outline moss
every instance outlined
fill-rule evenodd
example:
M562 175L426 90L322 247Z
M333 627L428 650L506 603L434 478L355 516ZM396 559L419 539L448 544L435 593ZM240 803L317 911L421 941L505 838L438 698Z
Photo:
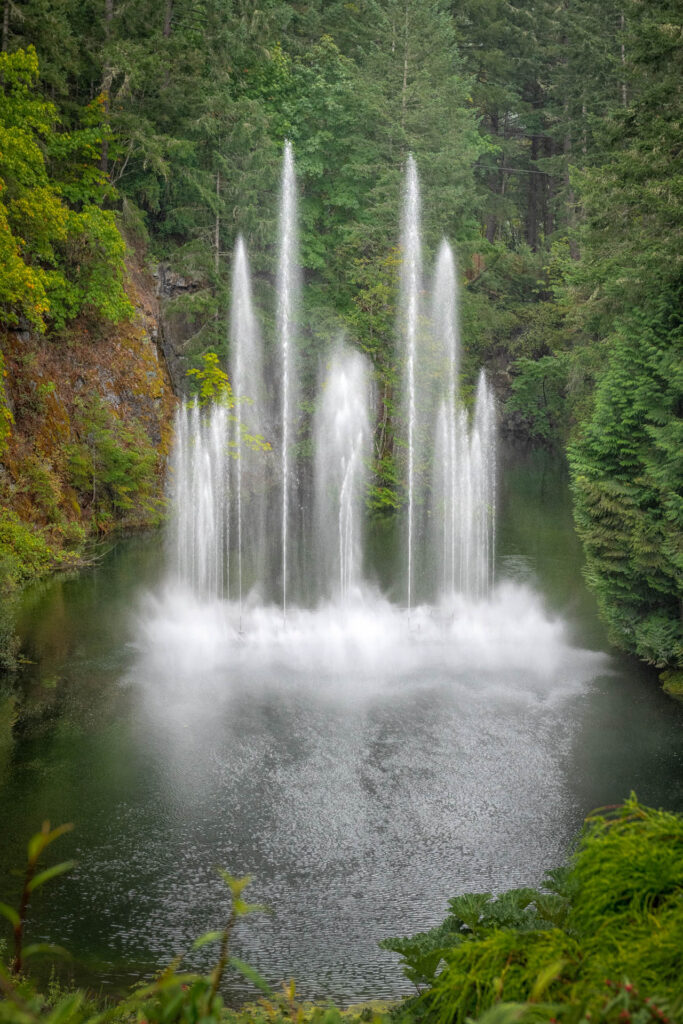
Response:
M0 509L0 569L3 573L5 584L11 587L22 584L41 577L59 566L59 553L50 546L43 531L22 521L15 511L5 507Z
M0 586L15 588L56 570L82 563L87 540L106 533L158 526L164 514L164 476L172 435L172 419L176 402L164 364L154 343L156 298L154 280L132 268L128 287L139 319L114 327L82 318L71 323L67 332L47 338L35 333L6 330L0 334ZM11 644L4 645L9 661Z
M676 699L683 701L683 670L670 669L661 673L659 677L664 691L670 696Z

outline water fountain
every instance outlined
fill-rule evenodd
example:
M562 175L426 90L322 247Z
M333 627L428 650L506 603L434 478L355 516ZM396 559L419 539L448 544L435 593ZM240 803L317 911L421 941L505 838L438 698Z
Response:
M184 406L179 409L176 420L176 440L173 459L172 472L175 488L172 530L175 542L177 575L180 581L191 588L193 592L205 599L219 599L229 595L226 586L229 577L230 541L230 463L226 456L229 437L227 409L220 405L215 405L203 415L195 401L191 406Z
M229 369L236 396L234 408L187 406L179 411L174 459L176 581L153 585L139 606L126 692L139 695L143 724L124 706L143 751L105 774L105 807L113 786L139 764L143 782L111 823L111 855L92 857L91 876L99 879L107 862L120 872L121 935L130 942L130 866L145 841L143 862L157 870L161 854L146 837L171 828L164 874L135 889L152 901L156 892L172 896L140 914L142 949L152 914L161 951L187 948L195 931L212 929L221 905L210 864L255 871L261 899L279 912L243 951L273 982L291 970L318 997L341 993L349 1002L396 990L376 936L423 930L441 917L444 894L534 884L548 864L558 863L582 816L571 757L586 758L572 728L588 682L606 670L602 658L573 646L564 619L528 582L555 527L544 528L548 497L536 495L539 527L531 558L523 556L528 527L527 477L518 480L506 519L500 578L493 587L495 487L495 408L483 373L472 395L461 382L456 261L444 241L434 268L431 300L424 295L419 219L420 201L415 162L408 162L403 223L404 263L396 361L403 363L403 404L395 394L396 452L404 514L377 525L364 514L373 442L371 367L349 339L321 352L297 330L295 177L289 145L282 180L277 314L273 334L261 343L252 301L246 247L237 240L233 268ZM341 988L322 991L319 984L339 969ZM273 451L253 449L252 435L263 435ZM86 687L88 717L100 682ZM113 760L109 726L101 748ZM121 834L134 854L121 861ZM76 744L90 764L92 745ZM604 679L596 689L603 713ZM536 832L528 824L550 821Z
M328 377L324 384L315 424L316 537L318 544L318 564L322 567L323 589L325 596L346 600L361 584L363 511L365 484L370 451L369 391L367 362L358 352L340 348L333 357Z
M351 347L338 345L320 382L310 436L301 433L299 411L300 369L296 323L299 289L295 171L291 143L285 144L280 205L275 357L266 366L253 302L245 240L237 238L233 265L229 369L236 401L231 411L219 405L199 410L196 404L179 412L174 460L176 564L179 578L203 599L233 598L236 602L240 633L245 598L254 606L277 600L286 623L302 560L308 558L305 593L296 596L301 605L323 600L346 604L369 592L363 581L364 501L371 451L369 366ZM495 500L495 407L483 371L480 376L471 423L458 389L460 350L455 260L448 242L442 242L435 270L431 312L423 308L419 181L413 156L407 162L401 239L403 252L399 331L402 344L405 512L404 576L407 611L417 608L416 568L431 571L431 600L461 594L474 601L488 597L493 579ZM276 450L269 456L253 439L262 435ZM271 419L266 396L271 394L274 412ZM314 458L301 453L308 446Z
M260 335L253 307L248 259L243 237L238 236L233 264L230 336L230 366L233 389L237 398L234 409L234 463L237 575L237 592L241 618L244 584L247 578L251 583L263 578L265 567L266 498L268 482L268 464L261 449L256 451L251 445L261 434L267 419L263 380L263 362Z
M419 307L419 297L421 285L420 198L416 164L413 157L408 155L401 243L403 256L401 278L401 300L400 304L405 355L404 394L405 415L407 426L407 604L410 611L413 595L414 546L415 538L415 483L417 402L416 383Z
M293 462L291 448L296 420L295 414L297 399L295 387L296 378L294 373L295 317L298 295L298 258L296 186L292 145L288 140L285 144L281 186L280 225L280 242L277 285L277 326L281 360L281 502L282 610L286 617L290 563L290 506L293 481Z
M433 541L436 551L435 562L442 564L441 587L444 596L460 592L473 599L481 599L489 594L493 581L493 563L495 551L495 441L496 429L494 400L482 370L479 377L471 429L459 395L458 380L460 345L455 262L451 246L444 240L439 251L432 298L432 324L434 345L443 366L441 391L434 444L433 497Z

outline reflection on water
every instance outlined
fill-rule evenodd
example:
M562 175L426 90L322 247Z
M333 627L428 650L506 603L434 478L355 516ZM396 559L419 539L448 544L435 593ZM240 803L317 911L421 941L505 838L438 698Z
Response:
M520 461L504 482L498 576L506 576L490 603L401 612L378 595L360 598L345 610L291 611L285 627L280 612L247 608L239 634L233 608L199 603L163 587L159 539L123 543L101 566L73 580L54 581L31 593L22 626L34 664L26 674L27 712L16 735L0 796L0 875L20 861L25 839L44 817L77 824L60 853L77 857L77 870L37 896L33 936L64 942L79 956L82 977L103 967L114 984L155 968L220 921L227 902L213 866L254 874L253 897L272 906L274 914L244 923L237 950L273 982L294 975L303 994L352 1000L406 991L395 956L376 947L382 937L419 930L442 919L448 897L460 892L532 884L563 858L587 810L622 798L633 787L645 801L683 809L679 708L658 692L652 673L608 654L583 584L561 476L543 457ZM203 950L189 962L205 965L210 954ZM376 560L379 587L384 567Z

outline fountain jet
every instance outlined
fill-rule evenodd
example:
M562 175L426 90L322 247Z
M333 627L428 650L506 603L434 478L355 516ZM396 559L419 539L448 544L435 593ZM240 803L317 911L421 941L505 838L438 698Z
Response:
M237 574L237 592L241 620L244 582L247 578L252 584L262 577L264 569L264 543L266 487L266 460L262 451L254 451L246 441L261 436L265 421L264 404L263 364L260 335L253 307L248 257L241 234L237 239L233 261L230 333L230 369L235 402L233 431Z
M296 183L292 145L288 140L285 144L281 184L279 231L279 256L277 282L277 326L281 363L281 528L282 608L286 617L290 563L290 507L293 482L293 471L291 447L294 441L296 397L294 367L294 350L296 330L295 319L299 294Z
M442 366L442 388L434 444L435 458L432 478L434 562L440 563L442 593L447 596L459 592L476 599L487 597L492 584L495 537L495 405L483 371L479 378L471 429L460 399L458 384L460 349L457 282L454 256L450 245L444 239L438 255L432 302L432 326L435 349Z
M191 407L181 406L176 416L176 440L173 458L172 475L175 492L173 524L178 578L203 597L217 599L226 596L230 546L230 507L229 462L226 456L228 441L228 411L220 404L201 411L195 399Z
M410 153L407 163L401 238L402 260L400 299L405 366L404 371L404 398L407 427L407 491L408 495L407 552L407 606L410 611L412 605L414 578L415 508L415 484L417 429L416 385L419 312L419 299L421 283L420 198L417 170L414 158Z
M324 596L339 598L344 603L360 585L362 566L362 537L365 489L371 435L369 415L370 393L367 361L361 354L346 348L339 348L333 356L315 422L315 478L316 530Z
M297 318L299 298L296 186L292 147L288 141L284 148L280 201L275 364L266 377L260 337L253 305L248 259L243 239L237 238L233 263L229 369L236 403L231 410L222 402L202 409L195 403L178 411L173 470L175 483L174 530L178 576L201 598L218 599L236 595L241 627L244 596L250 593L252 603L279 597L285 621L299 577L308 584L296 597L346 603L362 586L364 495L371 452L370 371L363 355L340 344L333 353L323 385L311 406L312 435L299 430L299 384L302 374L297 351ZM449 243L442 241L435 270L431 310L421 306L422 278L419 184L415 160L408 156L401 225L402 263L400 292L407 532L403 550L403 580L407 585L407 608L414 611L429 580L435 581L429 599L459 594L476 601L486 598L492 585L495 541L495 403L483 371L479 379L473 413L470 418L459 393L460 346L456 262ZM279 421L279 468L271 475L269 456L252 439L270 435L270 417ZM314 564L302 564L314 552Z

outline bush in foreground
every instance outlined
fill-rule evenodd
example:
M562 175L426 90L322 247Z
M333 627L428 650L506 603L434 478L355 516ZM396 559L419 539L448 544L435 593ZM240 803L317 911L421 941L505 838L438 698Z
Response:
M39 871L41 852L62 831L45 829L31 840L20 911L0 904L14 931L14 953L9 966L0 970L0 1022L20 1024L98 1024L105 1021L156 1024L270 1024L280 1021L338 1024L343 1019L381 1024L463 1024L476 1019L482 1024L547 1022L551 1024L675 1024L683 1010L683 816L642 807L633 795L624 805L591 815L568 867L550 872L542 889L519 888L495 897L488 893L468 894L450 900L448 916L440 926L411 938L386 940L381 945L402 955L405 973L418 987L418 995L390 1008L373 1006L344 1010L298 1003L293 983L276 995L255 970L230 955L229 941L238 919L256 908L245 903L242 894L248 880L223 875L230 893L230 913L224 929L202 936L195 945L217 942L219 952L214 969L206 976L180 972L181 956L151 983L134 991L115 1005L97 1006L82 991L41 993L22 971L25 960L47 950L24 945L23 927L28 900L33 889L69 867L68 863ZM236 1011L226 1008L219 990L229 968L247 977L264 995L255 1005Z

